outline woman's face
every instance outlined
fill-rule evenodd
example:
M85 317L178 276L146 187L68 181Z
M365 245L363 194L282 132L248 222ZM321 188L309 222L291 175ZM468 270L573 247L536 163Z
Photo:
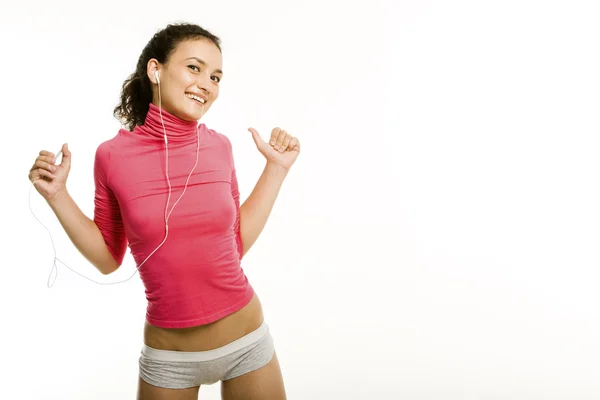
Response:
M208 39L198 39L181 42L172 53L167 63L163 65L158 64L155 59L149 61L147 70L150 80L155 83L153 87L153 104L159 107L159 89L153 72L158 70L160 82L160 107L171 114L187 121L197 121L208 111L214 101L219 97L219 84L222 78L222 54L216 45Z

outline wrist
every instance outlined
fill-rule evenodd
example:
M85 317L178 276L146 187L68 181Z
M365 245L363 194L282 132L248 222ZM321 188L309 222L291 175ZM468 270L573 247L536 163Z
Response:
M51 206L50 207L54 209L58 205L64 202L69 196L66 186L51 197L47 199L47 203Z
M268 160L264 169L268 170L274 174L280 175L284 177L286 176L289 171L290 170L277 163L269 161Z

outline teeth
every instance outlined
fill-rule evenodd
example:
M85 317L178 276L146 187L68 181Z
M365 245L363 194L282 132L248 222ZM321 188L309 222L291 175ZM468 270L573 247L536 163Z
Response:
M186 94L189 98L193 99L202 103L203 105L205 102L205 100L195 95L191 94Z

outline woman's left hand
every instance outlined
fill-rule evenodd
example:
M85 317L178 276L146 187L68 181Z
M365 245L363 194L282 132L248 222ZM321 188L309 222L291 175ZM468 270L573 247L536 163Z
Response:
M289 170L296 160L300 152L300 144L298 139L292 136L285 131L279 128L274 128L272 131L271 136L268 142L263 141L258 132L253 128L247 129L251 132L255 143L258 149L266 159L268 163L276 164L282 167L287 171Z

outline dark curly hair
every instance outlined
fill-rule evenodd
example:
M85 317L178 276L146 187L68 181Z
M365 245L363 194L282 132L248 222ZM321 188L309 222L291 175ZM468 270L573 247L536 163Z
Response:
M130 130L144 123L152 100L152 86L147 74L147 64L152 57L162 64L166 63L172 53L181 42L188 40L209 39L221 50L220 39L198 25L186 23L169 24L166 28L157 32L147 44L139 57L135 72L128 77L123 84L119 103L114 110L114 116Z

